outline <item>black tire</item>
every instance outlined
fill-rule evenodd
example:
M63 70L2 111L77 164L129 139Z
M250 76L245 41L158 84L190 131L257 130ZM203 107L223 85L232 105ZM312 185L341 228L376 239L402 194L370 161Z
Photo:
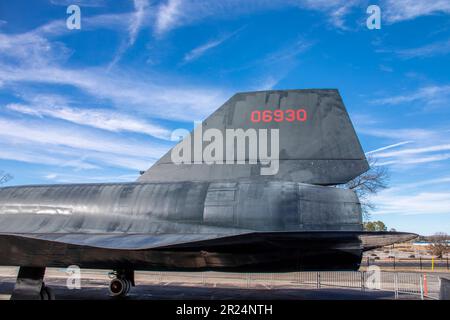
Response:
M110 282L109 289L110 295L113 297L122 297L126 296L127 292L127 284L125 280L116 278Z
M126 285L127 283L126 291L126 295L128 295L131 290L132 285L131 281L127 279L126 281L125 279Z

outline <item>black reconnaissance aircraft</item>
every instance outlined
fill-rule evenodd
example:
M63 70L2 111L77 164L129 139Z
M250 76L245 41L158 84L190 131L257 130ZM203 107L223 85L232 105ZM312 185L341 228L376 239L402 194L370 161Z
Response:
M184 271L281 272L308 270L358 270L363 251L414 238L416 234L396 232L363 232L360 202L352 190L335 187L347 182L368 170L368 164L338 90L291 90L242 93L236 94L179 143L133 183L45 185L0 188L0 265L20 267L12 299L49 299L52 291L43 282L46 267L65 267L76 265L82 268L111 269L115 276L110 285L111 295L125 296L134 282L134 270ZM215 161L204 160L202 153L221 136L228 137L230 132L237 135L211 153ZM259 132L258 148L250 148L239 155L239 148L256 137ZM199 143L190 143L203 132L210 134ZM191 161L173 163L174 155ZM270 132L272 141L266 137Z

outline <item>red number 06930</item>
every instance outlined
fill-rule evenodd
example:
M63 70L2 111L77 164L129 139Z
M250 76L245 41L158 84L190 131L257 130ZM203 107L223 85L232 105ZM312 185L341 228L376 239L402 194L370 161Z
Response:
M291 122L298 121L303 122L307 120L307 114L306 110L302 109L295 110L293 109L282 110L278 109L273 111L271 110L264 110L262 111L258 110L254 110L251 114L250 120L255 123L264 122L273 122L271 121L280 122L286 121Z

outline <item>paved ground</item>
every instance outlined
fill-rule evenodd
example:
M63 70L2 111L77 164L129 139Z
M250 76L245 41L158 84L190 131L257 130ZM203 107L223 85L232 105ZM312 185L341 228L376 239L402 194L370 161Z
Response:
M235 299L264 300L274 299L277 300L302 300L333 299L354 300L369 299L367 300L382 299L394 299L393 293L387 292L378 292L362 293L358 290L342 289L322 289L318 290L294 289L251 289L229 288L216 288L196 287L177 285L140 285L132 290L131 295L126 299L139 300L159 300L164 299L169 300L173 299L188 300L230 300ZM60 300L102 300L111 299L108 295L108 291L103 287L99 287L97 283L93 283L88 287L81 290L69 290L60 285L53 285L51 284L56 296ZM13 283L0 283L0 299L9 299L9 294L13 288ZM413 297L407 296L401 298L408 299Z
M284 284L282 285L252 284L250 288L246 288L245 282L228 283L225 285L213 282L206 285L180 278L172 277L169 282L162 279L158 279L144 272L138 272L136 276L137 287L133 288L128 299L137 300L182 299L220 300L245 299L265 300L269 299L284 300L303 300L334 299L357 300L366 299L370 300L389 299L394 299L394 293L385 291L378 291L351 289L323 288L319 289L309 288L303 288L299 289L297 285ZM101 300L110 299L107 288L109 283L107 271L101 270L83 270L81 285L82 289L78 290L69 290L66 286L67 277L63 270L49 269L46 275L45 281L54 291L58 300ZM13 289L17 272L17 268L0 268L0 300L8 299ZM418 297L407 295L400 295L399 299L418 299Z

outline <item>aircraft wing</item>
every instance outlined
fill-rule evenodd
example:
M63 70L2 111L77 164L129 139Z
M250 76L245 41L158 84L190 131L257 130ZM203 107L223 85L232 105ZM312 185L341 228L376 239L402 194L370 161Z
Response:
M31 239L73 245L106 249L129 250L145 250L171 246L174 246L211 240L230 236L230 234L170 234L166 233L162 234L142 234L114 233L105 234L77 233L24 233L18 234L0 233L0 239L3 237L13 237L25 239Z
M143 250L169 248L198 247L205 246L210 247L228 245L254 245L264 243L268 245L278 245L300 247L312 245L325 241L340 242L350 242L357 243L363 251L410 240L419 236L412 233L394 232L337 231L273 232L256 232L248 230L242 230L242 232L227 233L175 234L168 233L156 234L147 234L111 233L107 234L89 233L28 233L16 234L0 233L0 237L13 237L89 247L117 250Z

